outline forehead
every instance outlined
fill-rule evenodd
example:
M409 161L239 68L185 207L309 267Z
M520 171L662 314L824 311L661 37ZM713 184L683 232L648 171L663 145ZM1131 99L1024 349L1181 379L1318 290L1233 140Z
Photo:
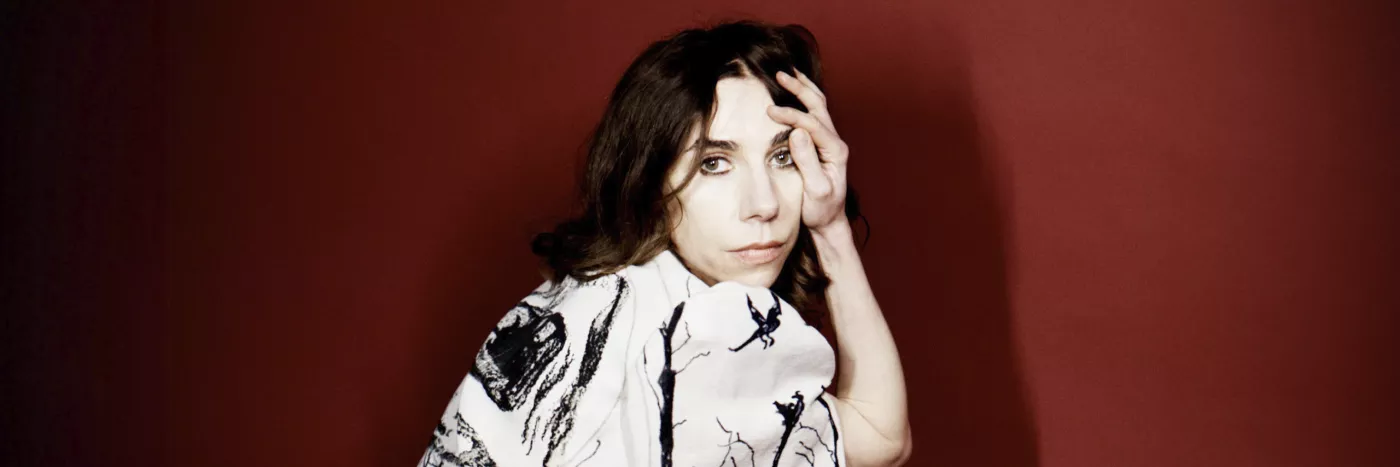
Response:
M775 103L763 83L752 77L722 79L716 85L716 109L709 131L709 138L716 140L730 140L745 147L755 140L765 146L775 133L789 127L771 119L767 114L767 108Z

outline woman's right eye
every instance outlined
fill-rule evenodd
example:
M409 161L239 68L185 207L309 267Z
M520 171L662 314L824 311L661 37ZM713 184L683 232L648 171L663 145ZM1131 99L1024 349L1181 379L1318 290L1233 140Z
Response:
M716 175L724 173L728 171L728 167L729 161L722 157L715 156L703 159L700 165L703 173L706 175Z

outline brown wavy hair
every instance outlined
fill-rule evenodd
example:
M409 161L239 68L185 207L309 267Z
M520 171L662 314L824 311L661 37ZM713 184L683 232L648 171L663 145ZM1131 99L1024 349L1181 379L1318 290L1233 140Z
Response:
M648 46L627 69L611 93L606 109L589 142L585 167L579 184L582 215L558 224L553 231L535 235L531 250L543 259L542 276L559 286L567 276L583 282L647 261L671 246L667 208L698 172L702 158L695 158L682 184L667 192L666 177L693 128L701 129L702 140L712 120L717 81L731 77L754 77L765 85L776 104L808 111L798 98L778 84L774 77L777 71L800 71L823 89L817 42L809 30L799 25L778 26L747 20L723 23L706 29L686 29ZM771 289L799 310L808 322L818 326L823 320L817 310L823 303L830 282L820 264L809 229L802 225L793 251ZM848 187L846 213L849 218L861 217L854 188Z

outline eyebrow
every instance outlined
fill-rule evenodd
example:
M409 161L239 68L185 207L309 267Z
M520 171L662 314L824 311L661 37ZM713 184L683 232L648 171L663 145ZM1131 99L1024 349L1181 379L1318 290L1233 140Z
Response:
M738 145L735 142L727 140L709 140L703 138L695 143L701 152L711 149L717 149L729 151L737 150ZM785 144L789 141L790 135L795 128L788 128L777 133L772 139L770 144L770 148Z

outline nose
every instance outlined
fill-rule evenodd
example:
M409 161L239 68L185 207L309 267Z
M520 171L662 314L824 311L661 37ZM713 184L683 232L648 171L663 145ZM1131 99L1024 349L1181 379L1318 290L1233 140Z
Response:
M768 221L773 219L778 213L779 206L773 181L766 170L749 171L753 173L744 184L744 188L741 192L741 215L743 220L749 220Z

